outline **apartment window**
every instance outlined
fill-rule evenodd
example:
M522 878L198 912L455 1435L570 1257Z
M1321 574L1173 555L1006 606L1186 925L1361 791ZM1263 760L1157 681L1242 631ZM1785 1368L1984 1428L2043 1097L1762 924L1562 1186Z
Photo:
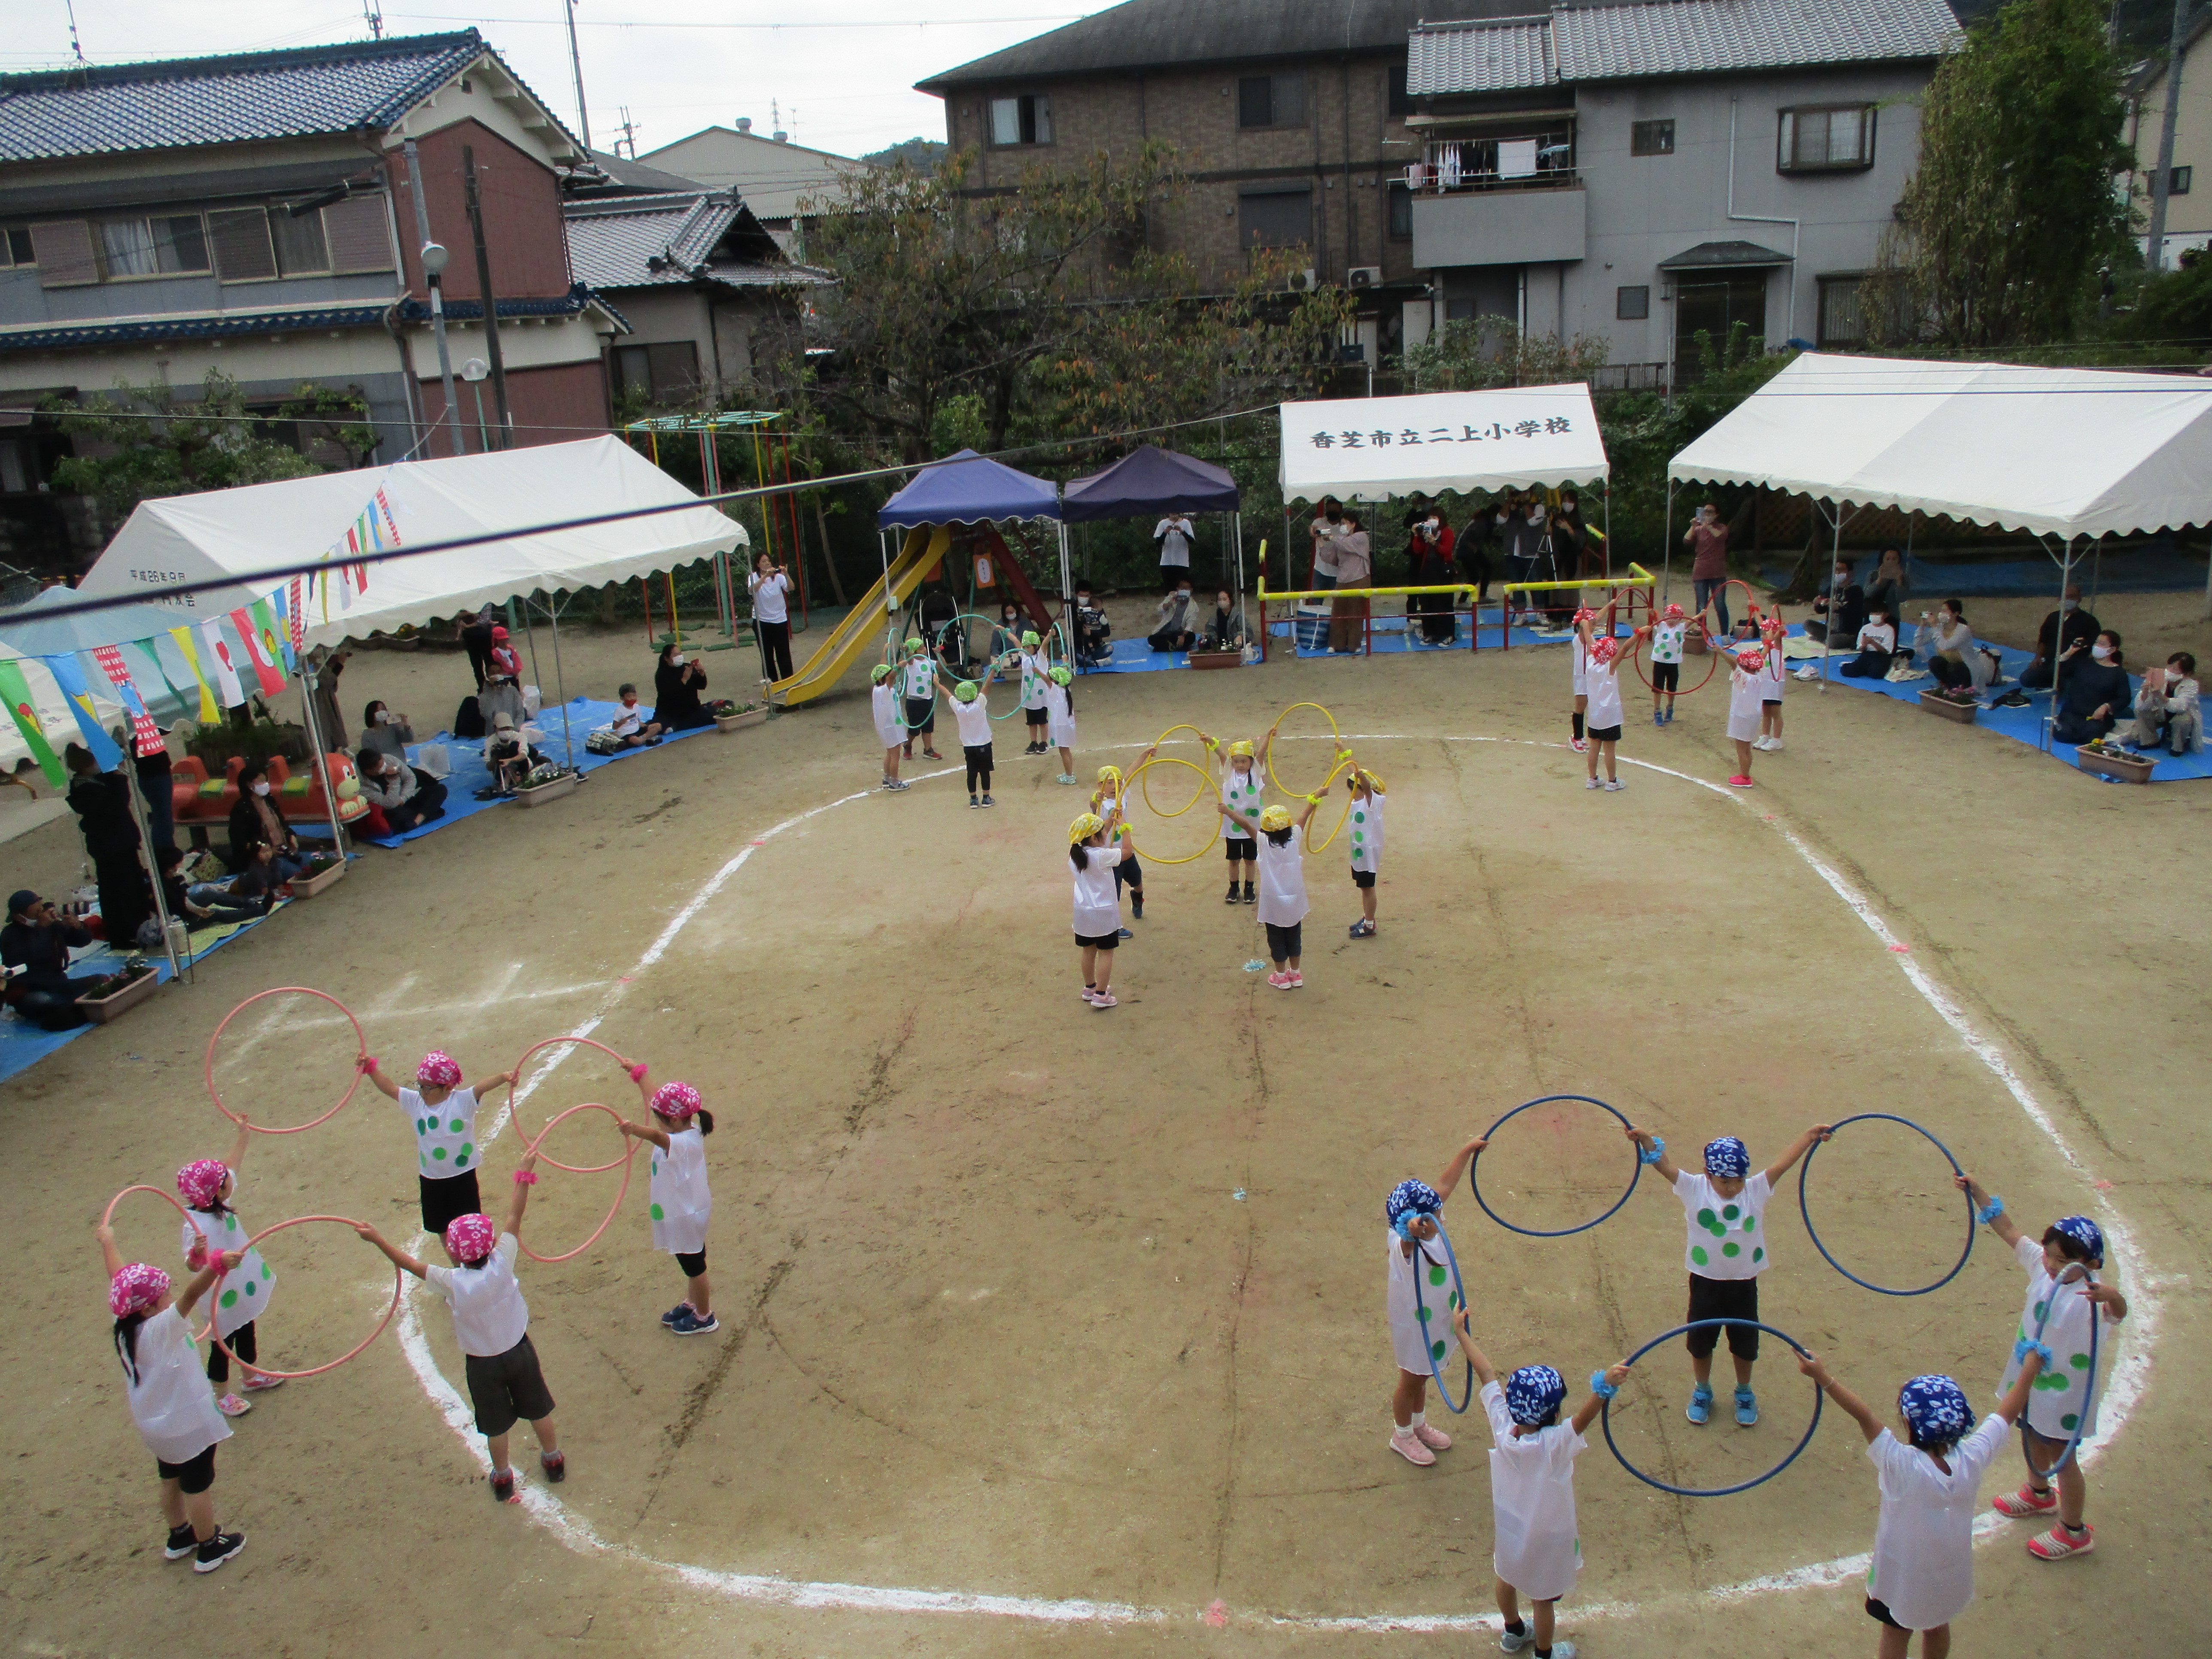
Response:
M1636 121L1632 125L1632 156L1672 155L1674 152L1674 121L1671 118Z
M386 212L386 198L380 192L350 197L324 210L322 216L333 272L380 272L392 270L392 252Z
M295 217L282 204L270 207L269 217L279 272L283 276L325 274L331 270L330 254L319 210Z
M669 343L618 346L611 352L617 392L641 391L652 404L667 404L688 401L696 394L700 386L696 344L690 340Z
M2177 165L2172 170L2172 177L2168 187L2168 197L2190 194L2191 182L2192 167L2185 165ZM2146 173L2146 194L2155 191L2158 174L2154 167Z
M100 281L100 270L92 226L83 219L35 223L27 227L42 288L48 289L95 284Z
M1863 278L1856 275L1820 278L1817 343L1820 347L1863 344L1868 336L1863 306Z
M103 276L109 281L180 273L204 272L210 270L206 240L200 215L192 214L101 222L96 226Z
M278 270L266 209L254 208L210 212L207 218L218 278L226 283L268 280L277 276Z
M1243 129L1304 126L1306 118L1305 79L1303 70L1241 76L1238 84L1238 125Z
M1418 112L1418 101L1407 88L1408 64L1401 60L1391 65L1386 71L1387 113L1389 117L1401 118Z
M11 227L0 233L0 265L33 266L36 263L31 236L27 227Z
M1875 109L1870 104L1844 106L1790 108L1779 111L1778 171L1786 173L1863 170L1874 164Z
M1650 315L1650 287L1646 285L1617 287L1616 294L1616 319L1622 320L1646 320Z
M1253 191L1239 193L1238 204L1240 247L1248 250L1311 246L1311 198L1310 187L1301 186L1293 191Z
M996 146L1045 145L1054 142L1049 95L1044 94L991 99L989 105L991 143Z
M1412 211L1413 192L1403 182L1394 181L1389 185L1388 204L1388 234L1392 240L1410 240L1413 234Z

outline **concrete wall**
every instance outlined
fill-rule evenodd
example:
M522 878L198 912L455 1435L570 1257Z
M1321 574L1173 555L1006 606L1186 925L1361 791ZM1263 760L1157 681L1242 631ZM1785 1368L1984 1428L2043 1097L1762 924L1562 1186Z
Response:
M2170 268L2182 248L2204 246L2212 230L2212 29L2200 33L2184 56L2173 161L2177 167L2193 167L2190 193L2169 198L2166 227L2168 235L2187 238L2184 242L2168 244L2166 258ZM2144 89L2132 107L2129 132L2139 164L2129 181L2148 220L2151 173L2156 167L2168 86L2167 77L2162 73Z

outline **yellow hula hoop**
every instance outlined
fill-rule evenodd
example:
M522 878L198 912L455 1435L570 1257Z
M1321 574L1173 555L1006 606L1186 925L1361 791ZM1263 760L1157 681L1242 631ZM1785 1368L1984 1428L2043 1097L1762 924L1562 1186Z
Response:
M1191 723L1180 723L1166 729L1154 741L1151 747L1157 748L1164 744L1168 738L1178 731L1189 730L1204 744L1205 735L1200 729Z
M1133 769L1123 781L1121 799L1125 804L1128 799L1131 787L1137 778L1155 765L1183 766L1200 775L1200 794L1181 811L1187 811L1195 800L1212 792L1213 781L1211 771L1195 763L1173 757L1156 757ZM1209 854L1219 838L1221 820L1218 813L1214 816L1212 830L1203 845L1193 854L1178 858L1168 858L1140 850L1140 855L1154 863L1170 866L1194 862ZM1180 812L1159 815L1164 817L1180 816Z
M1329 724L1333 742L1340 758L1343 753L1340 729L1332 712L1317 702L1305 702L1291 705L1283 710L1268 730L1268 741L1267 744L1268 777L1279 793L1301 797L1319 792L1295 791L1282 784L1275 769L1272 738L1289 714L1304 708L1313 708L1322 714ZM1328 787L1326 780L1321 788L1324 790Z
M1322 852L1334 841L1348 822L1352 797L1347 790L1343 809L1335 826L1319 842L1309 849L1316 854ZM1318 793L1325 794L1330 791L1338 779L1356 768L1356 762L1347 757L1340 760Z
M1181 808L1168 811L1150 800L1148 779L1143 786L1143 797L1146 806L1158 817L1170 818L1182 816L1213 793L1213 777L1209 769L1199 763L1172 757L1155 757L1154 760L1175 761L1200 771L1200 781L1191 799ZM1145 770L1152 762L1140 763L1133 774ZM1124 791L1127 787L1127 780L1124 779Z

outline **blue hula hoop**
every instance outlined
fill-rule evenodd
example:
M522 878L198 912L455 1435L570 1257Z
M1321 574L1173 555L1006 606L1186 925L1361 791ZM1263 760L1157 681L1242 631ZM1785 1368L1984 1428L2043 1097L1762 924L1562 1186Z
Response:
M1454 1403L1441 1370L1437 1341L1427 1343L1431 1371L1444 1404L1455 1414L1464 1413L1476 1394L1473 1360L1467 1361L1466 1387L1459 1401ZM1468 1305L1463 1284L1449 1236L1439 1212L1430 1212L1429 1218L1435 1223L1450 1266L1458 1307L1463 1310ZM1429 1311L1423 1294L1421 1264L1426 1258L1416 1240L1412 1264L1418 1320L1426 1338L1430 1327Z
M1927 1294L1949 1283L1967 1264L1978 1229L1972 1196L1966 1197L1966 1243L1957 1261L1948 1273L1932 1283L1912 1290L1888 1287L1860 1278L1838 1261L1820 1237L1810 1219L1806 1188L1814 1158L1822 1143L1816 1140L1800 1165L1800 1211L1808 1236L1824 1259L1846 1279L1865 1289L1893 1297L1913 1297ZM1864 1121L1886 1121L1905 1125L1923 1136L1942 1152L1957 1176L1965 1173L1944 1144L1924 1127L1906 1118L1888 1113L1865 1113L1845 1118L1831 1127L1831 1134L1850 1123Z
M1609 1218L1627 1203L1639 1181L1643 1161L1632 1146L1632 1174L1627 1189L1610 1207L1595 1218L1576 1226L1558 1230L1539 1230L1520 1226L1500 1217L1481 1196L1479 1182L1480 1151L1475 1155L1469 1170L1470 1189L1486 1215L1505 1229L1524 1236L1540 1237L1566 1237L1592 1228ZM1618 1119L1625 1128L1633 1127L1626 1115L1607 1103L1590 1097L1569 1094L1539 1097L1510 1110L1495 1122L1483 1137L1486 1140L1514 1116L1537 1105L1562 1101L1575 1101L1595 1105Z
M2088 1362L2082 1406L2062 1453L2049 1469L2037 1468L2030 1459L2030 1468L2041 1478L2051 1480L2075 1459L2094 1397L2099 1345L2099 1329L2102 1321L2098 1304L2089 1303L2090 1328ZM2044 1315L2038 1320L2033 1340L2040 1344L2060 1285L2055 1285L2051 1297L2044 1304ZM2081 1280L2064 1283L2092 1284L2095 1282L2086 1268ZM2025 1409L2022 1413L2022 1425L2027 1426Z
M1604 1400L1601 1413L1604 1434L1609 1449L1625 1469L1644 1483L1672 1495L1705 1498L1730 1495L1749 1490L1773 1478L1793 1462L1812 1441L1820 1422L1824 1390L1815 1384L1815 1407L1804 1434L1793 1449L1773 1468L1752 1480L1724 1487L1702 1488L1679 1486L1656 1479L1630 1462L1615 1442L1610 1422L1612 1398ZM1776 1337L1802 1356L1806 1351L1784 1332L1756 1321L1729 1316L1689 1322L1662 1334L1635 1351L1626 1363L1631 1366L1645 1353L1675 1337L1702 1328L1747 1326Z

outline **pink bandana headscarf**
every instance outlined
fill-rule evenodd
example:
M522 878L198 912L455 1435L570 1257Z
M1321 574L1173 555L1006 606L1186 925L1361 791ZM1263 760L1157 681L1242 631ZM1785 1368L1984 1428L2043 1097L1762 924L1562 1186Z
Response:
M417 1069L417 1082L437 1087L448 1088L458 1086L462 1079L461 1067L449 1055L441 1051L433 1051L425 1056Z
M1577 609L1573 615L1572 621L1577 624L1586 622L1595 622L1599 615L1594 609L1585 606Z
M1764 668L1765 659L1765 652L1755 647L1747 647L1739 650L1736 655L1736 661L1740 669L1747 673L1756 674Z
M146 1310L160 1300L171 1289L171 1279L162 1269L149 1264L137 1263L124 1267L112 1279L108 1300L112 1314L118 1319Z
M1589 654L1592 660L1601 666L1613 661L1619 650L1619 642L1613 637L1600 637L1593 641L1589 648Z
M179 1192L189 1207L199 1210L210 1209L219 1198L222 1184L228 1173L227 1166L219 1160L203 1158L186 1164L177 1172L176 1183Z
M698 1112L702 1103L699 1091L686 1083L672 1081L662 1085L651 1098L651 1109L656 1115L672 1119Z
M1678 604L1668 604L1663 615L1666 621L1672 622L1683 619L1685 614L1682 607Z
M457 1218L448 1224L444 1234L445 1244L457 1260L465 1262L478 1261L492 1253L496 1242L496 1231L491 1218L481 1213L471 1213Z

